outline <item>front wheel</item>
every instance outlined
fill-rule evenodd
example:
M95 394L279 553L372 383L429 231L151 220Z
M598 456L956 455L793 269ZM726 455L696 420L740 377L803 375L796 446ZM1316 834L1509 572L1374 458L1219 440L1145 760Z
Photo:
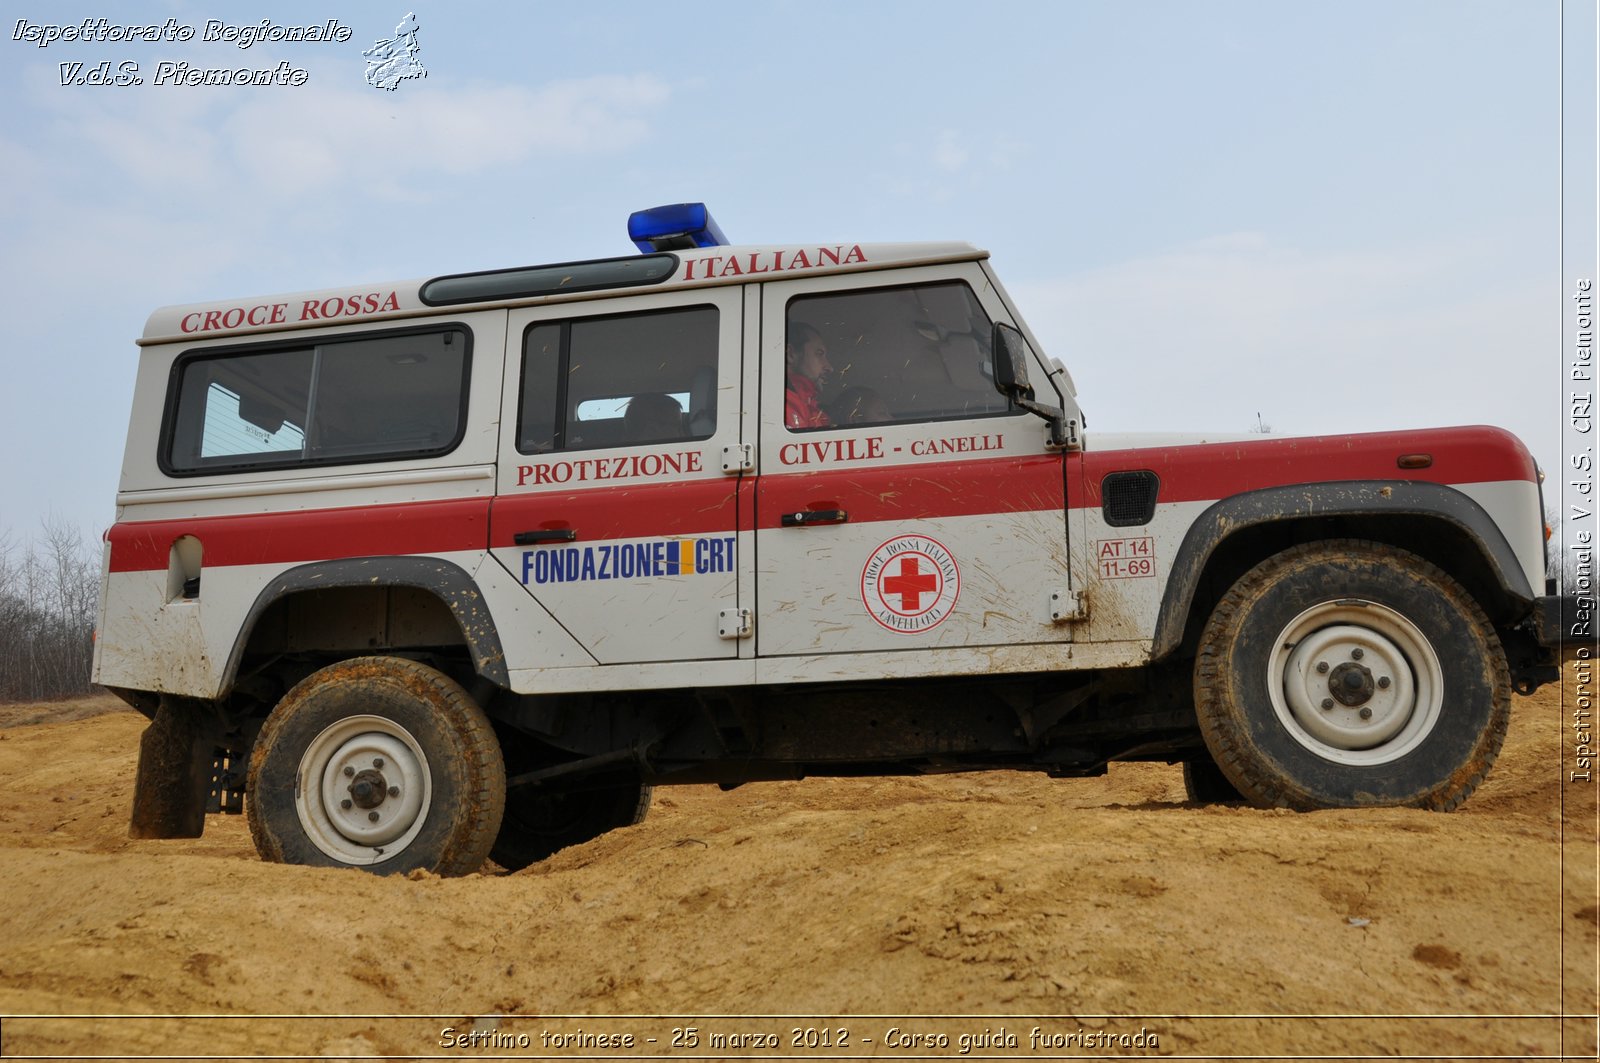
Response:
M1510 677L1501 644L1478 604L1446 573L1414 554L1390 546L1358 541L1333 541L1291 548L1268 559L1242 577L1217 605L1201 636L1194 683L1197 716L1206 743L1227 781L1255 805L1308 809L1370 805L1404 805L1452 810L1481 783L1503 742L1510 711Z
M505 798L505 776L500 750L489 721L460 685L431 667L403 658L374 657L349 660L321 669L295 686L272 711L256 740L247 780L246 809L252 837L261 856L271 861L322 866L355 866L383 874L423 869L442 875L469 874L483 862L499 828Z

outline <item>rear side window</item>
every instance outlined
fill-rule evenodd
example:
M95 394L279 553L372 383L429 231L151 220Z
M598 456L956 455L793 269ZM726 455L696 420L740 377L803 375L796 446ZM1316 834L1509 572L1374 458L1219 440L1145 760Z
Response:
M715 434L718 312L712 305L538 323L528 329L524 341L518 448L524 454L702 440Z
M434 456L453 450L463 434L470 335L460 327L321 340L311 345L198 354L180 359L174 369L161 457L164 470L173 475L191 475L238 469L274 468Z

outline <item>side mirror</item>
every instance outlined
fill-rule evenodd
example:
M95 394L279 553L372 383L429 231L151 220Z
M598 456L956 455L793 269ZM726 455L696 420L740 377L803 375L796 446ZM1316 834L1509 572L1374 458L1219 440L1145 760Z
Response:
M1050 448L1067 449L1078 447L1075 424L1069 434L1063 410L1036 402L1034 389L1029 380L1028 362L1033 356L1031 346L1019 329L1004 323L995 323L993 338L993 376L996 388L1017 406L1047 421L1050 427Z
M994 353L993 376L997 390L1014 400L1031 400L1036 396L1028 375L1028 361L1031 351L1028 341L1018 329L1005 323L995 323L992 349Z

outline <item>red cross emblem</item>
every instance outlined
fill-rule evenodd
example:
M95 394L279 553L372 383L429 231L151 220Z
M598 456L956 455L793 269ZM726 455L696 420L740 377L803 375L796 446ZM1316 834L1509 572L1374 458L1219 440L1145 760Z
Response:
M908 614L922 611L922 596L926 593L937 595L940 588L940 580L937 571L922 572L916 556L903 556L898 559L898 575L883 575L880 583L881 591L885 596L898 595L900 599L900 609Z
M862 603L872 620L882 627L897 634L914 635L929 631L943 623L952 613L960 593L960 571L955 557L941 543L925 535L905 534L883 542L868 558L862 570L860 585Z

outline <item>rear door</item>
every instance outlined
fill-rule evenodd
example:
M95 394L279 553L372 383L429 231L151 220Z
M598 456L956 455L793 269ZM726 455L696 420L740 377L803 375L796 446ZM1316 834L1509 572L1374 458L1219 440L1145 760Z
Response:
M600 300L514 310L510 316L497 494L491 513L491 544L494 557L602 664L736 657L738 641L723 637L721 614L738 608L736 470L724 473L723 448L739 442L739 360L743 314L738 286L707 291Z
M992 384L989 349L993 322L1010 318L976 262L765 284L763 288L756 547L757 654L763 657L1067 641L1069 629L1051 621L1052 594L1069 588L1062 454L1045 450L1047 430L1041 419L1012 407ZM810 379L819 362L812 341L824 344L828 366L819 381Z

